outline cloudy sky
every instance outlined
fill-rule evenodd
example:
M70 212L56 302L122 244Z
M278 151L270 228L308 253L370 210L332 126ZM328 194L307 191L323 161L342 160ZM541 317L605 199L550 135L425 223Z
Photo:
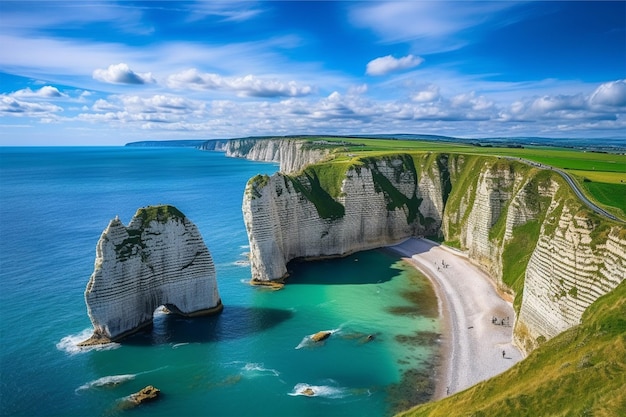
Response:
M560 1L402 1L398 2L352 1L55 1L3 0L0 4L0 145L117 145L139 140L240 137L254 135L415 133L471 137L531 136L593 138L626 136L626 1Z

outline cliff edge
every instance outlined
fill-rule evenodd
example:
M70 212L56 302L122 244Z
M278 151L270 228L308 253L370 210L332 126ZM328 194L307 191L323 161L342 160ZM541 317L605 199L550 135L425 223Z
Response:
M151 206L138 210L126 228L117 217L110 222L97 243L94 271L85 289L85 299L89 316L94 328L94 335L80 345L105 343L118 340L152 323L153 314L156 308L162 305L174 313L189 316L212 314L221 311L222 306L218 291L215 270L212 258L196 226L173 206Z
M247 184L243 204L243 213L250 243L252 280L264 282L282 279L288 275L286 264L293 259L345 255L352 252L393 244L412 236L430 236L466 252L471 260L488 273L501 291L511 293L518 316L515 331L516 342L527 352L563 331L579 323L585 309L599 297L615 288L626 276L626 231L621 224L602 218L582 204L558 174L519 162L495 157L438 153L393 154L329 161L308 166L300 173L253 177Z

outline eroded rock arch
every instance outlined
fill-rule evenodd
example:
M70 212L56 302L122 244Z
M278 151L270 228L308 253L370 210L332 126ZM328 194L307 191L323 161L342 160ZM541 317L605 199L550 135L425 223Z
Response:
M119 340L152 323L154 311L162 305L177 314L192 317L218 313L223 309L218 290L213 260L196 226L175 207L163 205L140 208L127 227L117 217L111 221L100 237L96 249L95 267L85 290L85 298L89 316L94 328L94 335L81 345L96 344Z

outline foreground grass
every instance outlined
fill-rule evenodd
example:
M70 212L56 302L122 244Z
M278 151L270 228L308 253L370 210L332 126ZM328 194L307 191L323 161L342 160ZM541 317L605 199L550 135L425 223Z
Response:
M398 415L404 417L437 416L626 416L626 281L623 281L616 289L597 300L587 309L579 326L570 329L546 343L534 351L523 361L504 373L448 398L416 407Z

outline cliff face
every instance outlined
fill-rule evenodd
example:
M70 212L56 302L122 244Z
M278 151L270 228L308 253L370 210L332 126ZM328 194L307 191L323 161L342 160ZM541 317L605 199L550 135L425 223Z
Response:
M453 241L457 239L458 245L468 252L469 257L487 271L501 289L516 294L515 304L519 314L514 335L519 346L528 351L580 322L583 313L597 298L609 292L626 278L626 231L622 225L601 218L582 204L559 175L549 171L542 171L510 161L486 162L475 160L463 164L465 170L479 174L463 177L453 172L465 191L462 195L453 194L453 203L447 207L444 225L445 238Z
M626 230L617 226L609 227L600 223L598 219L583 210L577 210L575 205L561 207L556 200L548 212L546 221L542 224L541 233L527 267L519 319L516 330L516 335L520 344L529 350L533 348L543 339L550 339L565 330L579 323L584 312L596 299L612 290L622 281L626 279Z
M418 226L415 222L407 220L411 210L399 201L417 201L417 185L414 167L411 159L391 158L387 160L367 161L367 166L350 168L346 171L341 184L341 196L334 198L322 188L320 175L314 171L291 177L279 173L270 177L262 176L256 177L247 184L243 205L244 220L247 228L251 247L251 263L253 279L261 281L280 279L286 275L286 263L293 258L308 257L335 256L394 243L414 234ZM386 180L393 183L393 190L397 193L398 207L392 208L388 195L378 188L375 176L382 182Z
M209 150L226 152L226 156L233 157L243 158L256 161L273 162L280 163L280 171L286 173L299 171L307 165L323 160L329 155L331 148L317 145L315 143L303 140L276 138L278 139L244 138L242 139L214 140L205 142L200 148L202 150Z
M361 159L344 163L332 162L311 166L296 175L257 176L249 181L244 197L243 212L251 247L252 279L262 281L281 279L287 274L286 264L289 260L302 257L339 256L352 252L391 244L412 236L443 236L448 243L467 252L471 260L487 271L501 289L516 295L515 305L519 312L515 336L522 347L529 351L539 343L578 323L585 308L597 298L614 288L626 277L626 233L621 225L600 218L580 204L561 176L513 161L487 157L430 154L426 155L400 155Z
M196 226L179 211L172 206L157 206L139 209L127 227L117 218L111 221L97 242L95 266L85 292L85 298L89 316L94 327L93 342L117 340L152 322L153 313L157 307L164 305L171 311L179 314L192 316L212 313L222 310L217 286L214 265L210 254L202 239Z

